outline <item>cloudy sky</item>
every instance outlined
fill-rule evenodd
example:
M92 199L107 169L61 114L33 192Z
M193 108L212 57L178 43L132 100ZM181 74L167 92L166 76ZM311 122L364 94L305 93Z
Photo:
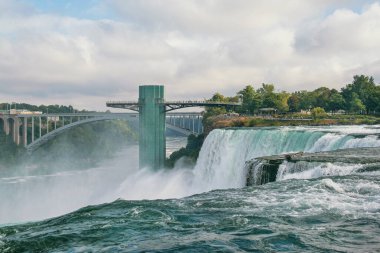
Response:
M167 99L194 99L209 98L217 91L231 96L246 85L252 84L257 88L263 83L274 83L279 90L293 91L299 89L311 90L323 85L332 88L340 88L351 81L354 74L372 75L380 83L380 1L352 0L191 0L184 1L170 0L0 0L0 102L26 102L34 104L70 104L78 108L105 110L105 100L135 100L138 95L138 84L165 84Z

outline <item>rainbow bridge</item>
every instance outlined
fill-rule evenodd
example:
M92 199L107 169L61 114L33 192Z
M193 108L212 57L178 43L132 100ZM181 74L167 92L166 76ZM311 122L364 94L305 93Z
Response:
M18 114L0 113L0 132L4 131L6 135L12 136L12 141L18 145L22 145L27 149L28 153L32 153L42 145L62 133L77 126L98 121L113 120L127 120L133 128L138 129L138 121L139 117L138 113L60 113L38 114ZM185 112L183 113L170 113L166 115L166 129L173 131L185 136L192 134L197 135L203 133L202 116L200 112Z

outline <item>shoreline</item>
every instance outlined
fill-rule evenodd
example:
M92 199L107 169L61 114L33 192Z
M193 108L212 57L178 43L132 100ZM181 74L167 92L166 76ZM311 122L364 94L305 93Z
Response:
M260 127L270 127L293 126L328 126L351 125L375 125L380 124L380 116L358 115L341 115L338 117L328 117L319 119L303 118L266 118L258 116L238 116L230 117L222 115L208 117L204 122L204 128L206 134L215 129L243 128Z

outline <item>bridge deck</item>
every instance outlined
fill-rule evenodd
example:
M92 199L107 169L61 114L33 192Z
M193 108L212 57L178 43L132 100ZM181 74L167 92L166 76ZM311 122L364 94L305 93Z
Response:
M239 102L221 102L217 101L197 100L190 100L186 101L164 101L160 104L164 105L166 107L165 111L167 112L178 109L189 107L224 107L239 106L242 104ZM139 102L135 101L110 101L105 104L109 107L118 108L129 109L135 111L139 111L139 106L140 106Z
M162 102L162 104L169 105L194 105L205 106L222 105L226 105L237 106L242 104L239 102L221 102L217 101L197 100L189 100L187 101L166 101ZM107 101L106 105L111 107L115 105L131 106L135 105L138 106L140 102L136 101Z

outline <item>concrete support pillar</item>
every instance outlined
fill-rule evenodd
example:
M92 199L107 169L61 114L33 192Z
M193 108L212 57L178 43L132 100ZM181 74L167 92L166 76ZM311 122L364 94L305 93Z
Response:
M24 117L23 122L23 144L25 148L27 145L27 130L28 124L27 126L28 122L27 117Z
M139 121L140 119L139 128L139 160L141 168L146 167L154 169L158 169L164 166L166 146L165 131L165 117L164 92L164 86L158 85L139 86Z
M199 116L197 116L198 123L197 130L197 131L200 135L201 131L200 132L201 128L200 130L201 121Z
M7 117L5 117L4 120L4 131L6 135L9 135L10 133L10 129L9 122Z
M14 137L13 135L14 143L17 145L21 144L20 143L20 122L18 118L14 118Z
M47 133L49 133L49 118L50 117L46 116L46 127L47 131L46 129Z
M11 118L13 119L13 126L12 130L13 132L12 134L13 142L16 143L16 132L19 132L17 131L16 131L18 124L16 124L16 120L15 118Z
M32 124L31 122L32 126L32 142L34 142L35 132L34 134L35 131L34 118L33 115L31 119L32 119Z
M43 137L42 136L42 121L40 116L39 118L39 138Z

